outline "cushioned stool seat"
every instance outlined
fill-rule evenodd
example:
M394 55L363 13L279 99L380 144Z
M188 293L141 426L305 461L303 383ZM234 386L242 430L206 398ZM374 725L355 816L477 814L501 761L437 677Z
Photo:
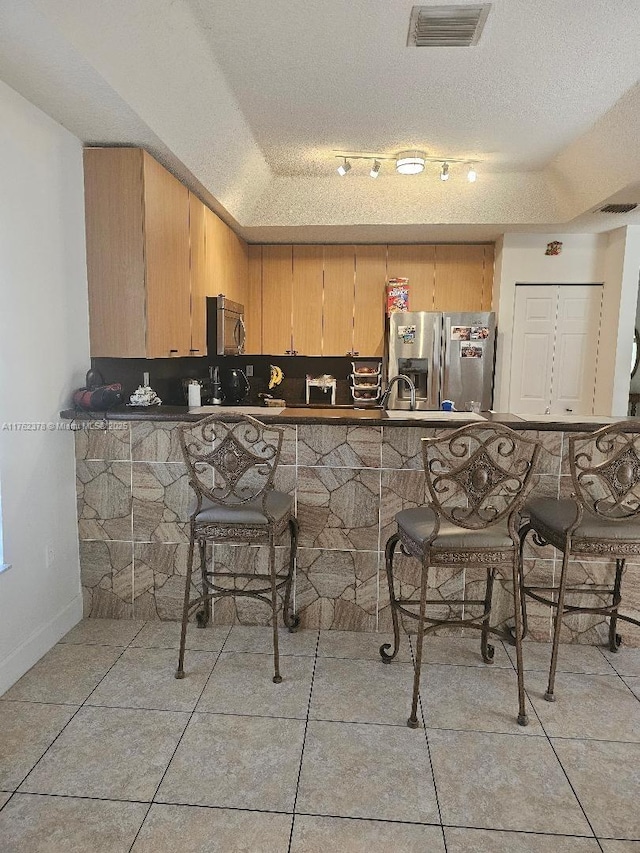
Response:
M578 504L572 499L541 498L531 498L527 503L524 514L528 514L534 528L540 525L560 536L564 537L577 518ZM579 525L572 535L573 540L587 538L598 540L602 539L626 541L633 542L640 541L640 519L636 517L626 521L611 521L605 518L593 516L590 512L585 511Z
M248 526L265 526L273 522L277 524L293 512L293 496L282 492L272 491L266 495L265 506L270 518L265 517L261 500L249 502L245 504L227 505L215 504L203 497L202 510L195 515L195 524L211 523L224 524L240 524Z
M497 548L513 548L514 543L509 534L506 520L491 527L472 530L457 526L442 519L436 539L431 544L432 548L460 549ZM414 542L423 543L429 540L435 527L436 515L430 507L423 507L414 509L405 510L397 514L395 518L398 527L408 535Z

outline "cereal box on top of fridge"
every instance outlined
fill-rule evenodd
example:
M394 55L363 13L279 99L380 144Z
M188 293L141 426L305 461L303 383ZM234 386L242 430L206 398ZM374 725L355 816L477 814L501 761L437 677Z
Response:
M403 312L409 311L409 291L408 278L393 278L388 280L387 287L387 315L398 311Z

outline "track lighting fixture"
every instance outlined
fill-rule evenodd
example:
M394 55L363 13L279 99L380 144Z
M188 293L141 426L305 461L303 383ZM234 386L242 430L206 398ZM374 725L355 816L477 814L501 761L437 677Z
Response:
M439 177L443 181L449 180L450 174L450 164L454 164L454 177L458 166L465 166L467 179L471 184L477 180L476 161L453 157L442 158L442 155L438 157L427 156L422 150L406 150L400 152L396 155L370 152L334 152L336 158L342 161L336 170L342 176L346 175L352 168L352 161L364 160L369 164L369 176L377 179L384 161L394 161L397 173L405 175L416 175L423 172L427 163L432 163L440 165Z

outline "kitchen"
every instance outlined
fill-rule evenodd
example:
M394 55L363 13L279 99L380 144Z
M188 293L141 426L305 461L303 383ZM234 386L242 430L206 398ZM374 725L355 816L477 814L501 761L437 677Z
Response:
M229 231L247 243L247 252L260 252L263 288L265 249L292 270L294 247L374 247L364 262L377 265L384 245L384 270L378 277L381 308L387 279L407 277L415 295L423 268L430 283L437 275L438 247L456 244L495 249L490 304L437 307L433 300L426 310L493 310L498 331L493 409L510 411L516 285L604 284L593 413L602 417L626 415L639 267L637 214L600 214L605 202L635 202L637 117L635 9L622 3L614 20L589 4L589 35L575 40L576 52L564 50L566 35L577 21L556 3L516 8L528 25L512 27L486 59L504 80L519 81L530 119L513 132L510 168L493 170L489 152L501 147L492 128L504 127L504 116L523 113L495 76L474 87L450 75L451 55L427 76L412 69L408 88L393 72L404 49L409 8L389 3L381 29L396 32L395 13L402 21L392 64L384 64L379 46L355 50L364 74L356 90L359 107L340 113L337 128L306 175L295 157L302 146L289 121L257 104L282 102L291 115L304 115L310 87L299 76L287 98L278 89L297 67L309 67L300 54L313 48L303 33L324 31L318 16L345 23L331 28L325 62L316 56L318 105L336 103L336 71L354 51L353 34L372 24L363 5L309 11L306 21L293 17L280 43L274 22L259 16L264 43L253 34L255 48L278 55L281 64L263 76L272 88L250 86L241 68L231 75L234 53L246 63L230 7L217 10L226 20L210 37L229 42L222 54L211 51L198 20L202 4L177 2L161 14L145 4L60 4L32 1L7 4L0 67L3 126L3 255L11 266L0 310L2 359L2 422L58 422L90 365L82 148L125 144L148 151L223 223L226 269L243 253ZM3 434L1 467L3 558L12 567L0 574L2 690L9 687L81 618L73 437L61 430L35 434ZM436 148L424 129L433 127L439 100L461 108L456 138L444 132L437 154L486 155L473 186L451 166L451 179L439 181L439 164L417 177L401 177L386 163L375 181L355 159L348 175L337 176L332 149L396 153L419 142L429 152ZM127 443L118 449L115 429L95 463L141 464L141 509L155 511L172 484L148 477L154 465L175 465L175 446L161 428L145 437L142 421L129 427ZM287 345L264 345L264 324L253 323L249 335L260 328L263 339L238 366L253 365L263 384L270 378L259 359L282 367L298 402L304 401L304 376L332 373L348 392L349 350L380 358L352 343L335 352L342 365L288 367ZM133 539L120 540L138 552L138 581L153 582L173 607L184 542ZM411 497L416 461L413 433L385 444L376 432L371 454L385 453L388 508ZM358 581L358 602L337 611L350 623L371 628L377 573L358 550L326 548ZM208 379L208 357L191 357L184 373L179 358L150 359L139 350L129 392L150 372L150 384L163 395L163 368ZM323 254L323 278L303 291L309 302L295 301L304 318L341 276L342 257L330 259L334 277L324 279L328 254ZM361 450L349 470L363 495L383 474ZM131 564L114 540L94 540L116 575ZM384 119L379 93L400 104L408 90L405 119ZM412 246L436 254L426 265L414 256L395 264L395 254ZM256 300L225 285L213 289L254 311ZM307 460L324 445L303 434L297 450ZM566 477L558 450L550 449L549 479ZM493 39L506 3L495 3L485 31ZM128 302L118 304L117 325L125 326L136 309ZM535 154L527 139L546 135L554 142ZM291 134L278 144L267 126L271 120ZM267 300L267 311L288 307L288 294ZM350 139L351 117L362 112L364 127ZM501 91L505 98L492 106L486 91ZM560 255L546 255L547 243L562 243ZM267 325L282 341L288 327ZM86 578L91 589L104 578L97 572ZM601 56L616 52L616 72ZM362 424L334 424L346 434ZM549 45L545 63L533 48ZM335 598L350 601L351 590L339 590ZM468 127L478 127L478 142L470 141ZM167 61L167 43L181 61ZM513 46L532 33L525 51ZM420 430L401 421L390 429ZM429 77L433 85L419 88L415 81ZM155 531L156 514L142 524ZM133 429L138 457L131 462ZM404 482L405 498L391 495ZM415 117L422 97L426 116ZM328 109L314 123L325 127ZM535 65L551 70L537 78ZM305 592L313 610L312 583ZM330 564L326 581L337 581ZM115 599L124 587L110 586ZM409 61L423 62L417 49ZM274 280L267 268L267 289Z

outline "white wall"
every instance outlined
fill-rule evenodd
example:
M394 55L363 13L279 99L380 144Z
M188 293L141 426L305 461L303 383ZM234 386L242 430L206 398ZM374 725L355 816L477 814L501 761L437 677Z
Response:
M494 402L494 410L505 412L509 410L509 389L511 374L511 349L518 344L512 340L512 333L516 283L578 283L605 282L605 294L609 285L605 278L606 255L609 238L607 234L530 234L508 233L497 244L493 301L494 309L497 313L498 332ZM546 243L554 240L563 241L562 254L555 256L545 256ZM609 411L597 411L599 415ZM604 372L600 377L604 381Z
M0 81L0 486L2 493L4 560L12 567L0 575L0 695L82 616L75 506L73 434L69 431L16 431L5 428L6 423L59 423L58 411L68 405L72 389L81 385L89 362L87 293L84 236L82 153L80 141ZM46 548L53 547L54 563L47 568Z

